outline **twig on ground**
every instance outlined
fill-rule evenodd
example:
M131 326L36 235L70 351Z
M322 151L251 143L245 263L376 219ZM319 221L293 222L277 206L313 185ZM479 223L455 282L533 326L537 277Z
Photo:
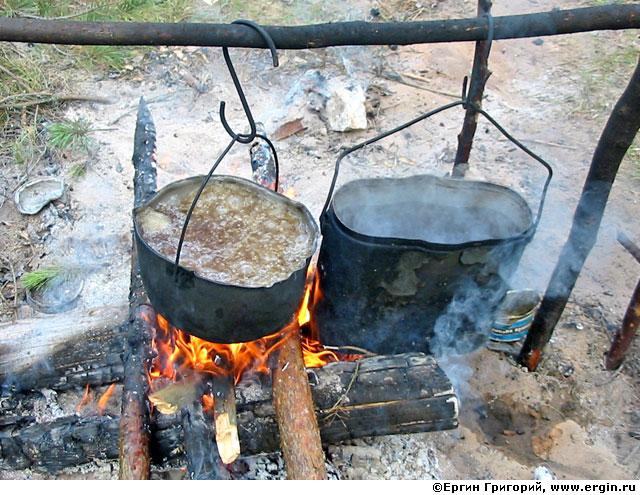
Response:
M97 10L103 6L99 5L86 10L72 14L62 16L54 17L44 17L38 16L31 14L22 13L21 17L32 19L49 20L64 20L82 16L88 14Z
M165 101L181 92L182 91L177 91L166 93L153 97L145 99L147 105L163 101ZM139 106L136 104L127 111L108 124L110 125L114 125L118 123L121 119L137 110Z
M0 66L0 71L4 72L6 74L14 80L23 88L27 91L31 91L32 90L24 81L24 80L14 74L8 69L1 65Z
M108 104L113 103L111 99L104 97L88 95L65 94L57 95L46 93L35 94L44 98L42 99L35 99L14 103L6 103L0 104L0 109L11 108L20 108L63 101L90 101L98 103ZM15 97L26 96L28 95L13 95Z
M389 80L397 82L407 86L426 91L439 95L448 97L456 99L460 99L460 95L456 95L449 93L437 90L432 89L424 86L407 81L405 79L402 75L394 73L389 73L383 76Z

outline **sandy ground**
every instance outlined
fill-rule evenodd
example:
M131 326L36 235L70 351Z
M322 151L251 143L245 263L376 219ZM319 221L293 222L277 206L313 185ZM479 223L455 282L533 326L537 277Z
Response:
M614 238L618 228L638 240L639 182L631 177L632 164L625 161L613 189L600 234L537 372L529 374L514 363L515 346L493 350L484 348L464 357L444 356L439 360L454 384L461 402L460 425L455 431L365 439L328 448L328 459L343 479L532 479L535 467L547 465L559 479L637 479L640 468L638 449L640 434L638 345L634 345L624 366L616 372L605 371L601 361L608 346L607 332L619 327L640 269ZM68 116L83 116L105 131L97 134L101 149L84 178L70 182L66 199L57 205L72 212L72 221L44 213L25 224L10 200L0 210L2 219L20 224L30 236L48 222L46 241L41 244L42 264L63 255L106 264L87 275L79 306L82 310L128 299L132 193L132 149L136 105L141 96L148 101L156 125L159 187L188 176L205 173L228 141L218 119L219 101L228 101L228 120L241 132L245 120L218 49L164 48L148 53L141 62L142 70L115 78L98 76L82 84L82 90L114 99L111 105L76 104L68 107ZM472 44L443 44L430 46L348 48L280 52L280 68L272 68L266 51L231 50L254 114L271 136L285 122L302 119L304 131L276 142L281 163L283 190L291 187L316 217L322 209L338 151L410 119L419 113L452 100L436 92L459 94L462 78L471 70ZM607 114L575 109L584 87L578 73L590 64L596 37L615 46L625 41L619 34L597 34L494 42L484 107L512 133L553 165L555 172L538 232L525 253L512 287L544 290L568 231L590 160ZM453 109L385 141L384 147L363 151L345 165L340 182L356 177L405 176L421 173L447 174L451 168L463 112ZM483 122L480 127L471 157L470 177L504 184L526 197L535 209L544 177L544 171ZM317 107L319 76L328 80L348 80L366 88L370 111L367 130L341 133L329 130L323 108ZM579 1L519 0L496 3L494 15L541 11L587 4ZM247 147L236 146L218 172L250 178ZM436 2L433 18L472 16L475 9L473 2L452 1ZM422 77L425 90L402 84L389 75L407 72ZM110 466L81 472L77 476L113 477ZM22 304L18 317L29 317L33 310ZM205 92L192 86L195 79Z

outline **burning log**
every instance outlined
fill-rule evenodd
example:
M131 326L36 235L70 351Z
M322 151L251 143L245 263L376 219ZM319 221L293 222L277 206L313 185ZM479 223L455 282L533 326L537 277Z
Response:
M273 369L273 400L279 427L281 446L289 479L327 479L327 475L319 430L311 392L305 370L299 335L299 327L296 320L292 325L276 353Z
M617 331L610 348L606 356L605 363L606 369L610 370L614 370L620 367L637 331L638 325L640 325L640 280L636 286L630 302L624 316L621 328ZM640 262L640 248L636 245L623 233L619 231L617 239L637 261Z
M554 329L560 318L586 259L596 241L599 228L611 189L621 162L632 143L640 127L640 59L627 87L615 106L603 131L593 156L592 161L574 217L571 231L555 268L541 304L517 360L531 371L536 369L544 348L551 337Z
M148 387L146 364L149 358L150 341L153 329L150 323L156 320L154 310L148 304L140 276L134 239L132 243L131 282L129 299L130 305L130 319L127 331L127 343L124 356L125 372L122 402L122 412L120 424L120 479L148 479L150 466L149 441L149 404L147 399ZM156 191L156 171L153 163L155 148L155 128L144 99L141 97L135 132L133 160L135 173L134 177L135 207L139 206L148 200Z
M187 467L190 479L197 480L231 480L229 471L225 467L219 453L220 445L216 438L215 424L211 417L204 412L200 398L201 394L197 393L191 403L182 409L182 427L184 435L184 448L187 459ZM216 449L216 441L218 446Z
M323 445L335 444L344 440L369 436L435 431L455 428L457 424L457 401L449 381L432 357L418 353L364 358L357 362L335 362L320 368L307 370ZM111 417L84 417L76 415L38 424L32 417L4 417L0 422L0 468L24 469L28 468L53 473L94 460L112 460L118 457L118 426L120 419ZM252 380L243 380L236 387L238 425L241 448L244 455L278 451L281 447L268 376L259 381L255 375ZM172 415L155 415L150 449L155 463L166 461L185 461L185 429L185 420L200 428L213 422L183 418L184 412ZM203 434L191 432L198 439Z

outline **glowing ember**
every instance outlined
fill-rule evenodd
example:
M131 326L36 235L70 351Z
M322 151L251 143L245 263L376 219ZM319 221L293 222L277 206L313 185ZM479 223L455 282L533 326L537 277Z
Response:
M98 412L101 417L107 404L115 388L115 382L108 387L108 388L103 395L99 398L98 403Z

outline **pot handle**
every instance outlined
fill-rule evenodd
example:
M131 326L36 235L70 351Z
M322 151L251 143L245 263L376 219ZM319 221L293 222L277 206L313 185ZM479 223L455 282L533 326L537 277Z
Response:
M524 145L505 130L495 119L473 102L469 100L469 98L466 92L467 78L465 77L463 86L462 99L439 107L393 129L361 143L342 152L337 159L327 197L320 216L321 225L324 222L325 216L332 200L342 160L348 155L382 139L407 128L419 122L435 115L443 111L459 106L466 108L470 106L477 112L482 115L510 141L524 152L537 161L547 170L547 177L544 184L534 224L534 232L537 227L540 220L550 181L553 175L553 168L543 159Z

